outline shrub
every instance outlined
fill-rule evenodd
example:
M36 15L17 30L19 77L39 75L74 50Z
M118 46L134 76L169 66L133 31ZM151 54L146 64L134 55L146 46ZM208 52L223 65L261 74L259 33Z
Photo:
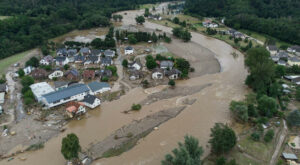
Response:
M288 114L287 118L287 122L289 125L290 126L300 126L300 112L299 110L296 110L292 111L292 112Z
M169 80L168 85L171 85L169 86L174 87L176 84L174 80Z
M255 132L251 134L251 139L254 141L259 141L260 137L260 134L256 132Z
M131 108L131 110L137 111L141 109L143 107L139 104L133 104Z

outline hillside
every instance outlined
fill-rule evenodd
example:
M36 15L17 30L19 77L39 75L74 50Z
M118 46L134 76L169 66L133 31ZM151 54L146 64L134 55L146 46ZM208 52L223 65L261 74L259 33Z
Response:
M203 16L226 17L226 24L231 27L238 29L246 29L269 35L277 38L284 41L296 44L300 44L300 0L186 0L186 6L185 11L190 14Z

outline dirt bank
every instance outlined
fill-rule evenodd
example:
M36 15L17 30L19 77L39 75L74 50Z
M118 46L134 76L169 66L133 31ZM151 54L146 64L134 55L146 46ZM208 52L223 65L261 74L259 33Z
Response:
M88 151L88 155L94 160L103 157L117 156L115 155L128 150L133 147L140 138L142 138L148 134L156 127L170 119L176 117L181 111L185 109L185 105L180 107L177 107L159 111L140 120L133 121L128 125L124 126L116 131L112 134L103 140L95 144L92 144Z

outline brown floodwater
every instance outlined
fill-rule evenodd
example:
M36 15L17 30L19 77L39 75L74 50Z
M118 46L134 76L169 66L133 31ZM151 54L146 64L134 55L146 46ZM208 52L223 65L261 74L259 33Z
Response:
M176 117L161 125L158 130L153 131L147 136L139 141L135 147L119 156L98 160L92 164L101 165L112 165L159 164L165 154L171 152L172 149L176 147L179 141L183 141L183 137L188 134L197 137L205 152L205 156L210 152L207 146L211 127L217 122L229 123L230 119L228 107L231 100L239 100L243 98L247 88L244 84L247 72L244 66L244 58L238 51L239 57L234 59L231 53L235 51L231 46L221 41L196 33L192 33L192 43L187 43L177 44L177 46L167 45L168 49L178 56L184 57L193 60L194 65L202 65L197 67L196 72L202 72L197 76L193 76L190 80L178 81L177 86L197 86L210 83L213 85L185 98L197 98L196 102L192 105L188 107ZM105 138L118 129L134 120L141 119L148 115L167 108L174 107L178 101L179 97L158 101L149 105L144 106L140 112L129 114L121 113L125 110L129 110L133 103L137 103L146 99L150 92L164 90L163 85L146 91L141 88L132 89L118 100L103 103L100 108L88 112L87 118L79 121L72 121L66 126L67 130L48 141L43 149L37 151L24 153L17 156L10 162L3 160L0 164L29 165L62 165L66 162L60 152L61 142L62 138L67 134L72 132L78 135L82 148L85 149L90 145ZM137 11L127 11L127 16L123 15L123 24L127 25L131 24L135 24L134 17L141 12ZM172 32L170 28L148 22L143 26L153 29L157 28L169 33ZM18 159L20 157L28 159L25 161ZM219 62L213 59L214 56ZM186 48L186 52L181 51ZM194 49L200 51L191 51ZM217 72L220 70L221 65L221 72Z

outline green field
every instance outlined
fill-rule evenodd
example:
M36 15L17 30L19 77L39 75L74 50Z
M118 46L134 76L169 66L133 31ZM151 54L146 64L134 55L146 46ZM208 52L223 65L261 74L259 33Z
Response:
M28 50L30 51L27 51L11 56L4 59L0 60L0 74L6 73L5 72L5 70L10 66L16 63L22 59L32 51L33 50Z

